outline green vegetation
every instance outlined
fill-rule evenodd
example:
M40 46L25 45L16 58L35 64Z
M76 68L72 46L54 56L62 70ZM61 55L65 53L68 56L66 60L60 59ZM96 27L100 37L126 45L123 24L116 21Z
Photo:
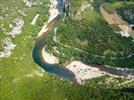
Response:
M105 9L109 14L113 14L115 11L113 7L112 8L112 4L106 3L104 3L102 7L104 8L102 9Z
M97 87L95 84L100 80L95 79L91 81L87 84L83 85L73 84L67 83L67 82L62 80L62 81L58 78L52 75L46 73L42 78L35 76L32 78L23 78L14 84L9 88L9 86L7 85L9 89L10 93L9 91L7 96L7 92L8 91L2 90L5 95L2 95L2 100L8 100L8 99L12 100L16 99L17 100L45 100L62 100L66 99L73 100L87 100L91 99L96 100L105 100L110 99L114 100L118 99L129 100L133 99L133 94L129 93L125 93L117 91L113 91L112 89L105 89L105 87L104 86L100 88L97 84ZM95 86L92 86L93 85Z
M95 9L99 10L100 5L107 2L108 3L113 3L111 4L119 2L118 4L120 5L121 2L125 4L125 3L132 2L134 1L132 0L93 0L95 1L91 4L93 5Z
M0 99L3 100L66 100L64 99L71 100L87 100L91 99L96 100L106 100L110 99L117 100L115 99L126 100L133 100L133 94L128 92L121 92L119 89L123 87L111 87L115 85L115 84L108 85L104 84L98 85L99 81L104 82L106 77L97 78L92 80L88 80L86 85L82 85L74 84L67 82L52 74L46 72L42 72L39 66L34 63L32 57L32 52L36 36L44 22L48 19L48 8L49 0L39 0L42 4L35 5L31 7L26 7L22 1L24 0L2 0L0 5L1 11L1 15L5 19L0 19L0 24L2 24L6 30L6 32L3 30L0 31L0 50L4 49L3 48L2 39L8 37L10 37L13 43L17 45L13 51L11 56L7 58L0 58ZM101 55L105 50L110 49L114 51L123 50L124 57L134 52L132 48L134 48L133 43L131 43L131 38L122 38L113 32L103 19L98 13L98 12L86 10L82 16L82 20L78 21L73 19L73 17L68 17L65 22L60 21L58 25L57 37L59 37L59 41L63 43L71 46L71 48L67 48L60 44L53 41L53 31L49 36L47 42L49 43L48 47L49 53L53 46L57 46L61 53L60 56L57 52L52 52L59 57L61 57L61 64L66 59L68 62L73 56L72 60L76 58L91 62L99 62L105 64L113 65L117 61L116 65L120 65L124 67L133 65L133 57L129 59L124 59L119 61L117 60L104 59L94 56L97 55ZM9 23L14 24L12 21L20 16L24 21L24 26L22 30L22 33L14 38L6 35L5 33L10 31ZM37 13L40 14L39 18L34 26L30 24L32 20ZM76 3L78 5L82 4L81 0L70 0L72 5ZM21 9L28 16L23 16L16 10ZM133 82L132 84L127 86L129 88L134 86ZM84 52L74 48L74 47L82 49ZM12 7L16 9L14 11L10 11ZM7 6L8 10L4 11ZM123 56L119 54L118 57ZM75 10L74 8L71 13ZM109 58L110 53L107 57Z
M113 24L109 26L113 29L113 30L117 32L121 31L121 30L117 25Z
M80 7L79 8L76 6L82 6L81 2L79 5L73 5L73 2L71 2L72 9L70 11L70 16L63 22L62 20L59 22L56 37L53 31L52 31L47 40L47 50L55 55L60 59L61 63L67 63L73 60L78 59L82 60L85 62L92 64L92 63L104 65L107 65L115 67L125 67L134 68L134 60L133 62L134 56L129 57L131 56L130 55L134 53L134 45L132 41L132 38L129 38L123 37L118 34L114 33L110 27L105 21L101 15L97 12L88 8L85 11L81 12L81 14L78 19L75 19L77 13L73 16L74 12L80 11ZM58 38L57 39L57 41L54 41L54 37ZM57 49L56 50L52 47L57 47ZM76 3L77 4L77 2L80 2L78 0Z

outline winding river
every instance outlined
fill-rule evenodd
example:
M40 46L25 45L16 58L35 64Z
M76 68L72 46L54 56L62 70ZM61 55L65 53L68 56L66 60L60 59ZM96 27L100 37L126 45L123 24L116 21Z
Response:
M74 73L73 73L67 69L57 64L48 64L44 61L42 53L42 51L45 45L46 44L44 40L46 39L48 35L52 28L56 25L59 20L61 16L61 14L59 14L49 22L46 25L46 26L48 30L44 32L39 36L37 36L35 44L33 51L33 54L32 54L34 62L40 66L46 71L52 73L53 73L65 79L74 83L77 83L77 81L75 77ZM123 76L127 76L128 74L130 75L134 75L134 70L130 70L128 69L124 70L120 70L119 68L119 70L115 68L112 68L104 66L93 66L98 68L103 71L104 71L113 75ZM64 5L63 0L57 0L58 4L57 4L56 8L61 11L62 10L63 10Z
M41 34L43 35L37 37L36 40L36 41L33 51L33 55L32 53L34 61L34 62L40 66L46 71L52 73L53 73L67 80L68 81L70 81L76 83L77 81L75 78L75 76L72 72L65 68L64 68L61 66L57 64L53 64L52 66L52 64L48 64L44 61L42 53L42 51L45 45L45 41L43 41L47 38L48 34L51 30L56 24L60 18L61 15L59 13L55 18L48 23L47 23L46 27L49 29L45 32ZM58 0L57 9L61 10L61 7L62 9L64 2L63 4L63 0Z

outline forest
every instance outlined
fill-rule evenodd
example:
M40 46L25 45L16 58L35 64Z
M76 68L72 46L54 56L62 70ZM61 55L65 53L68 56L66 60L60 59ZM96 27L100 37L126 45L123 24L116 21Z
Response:
M62 21L62 20L58 23L57 28L56 35L52 30L51 33L48 39L46 39L48 51L51 52L60 59L61 63L67 63L72 61L73 60L78 59L84 61L84 62L92 64L107 65L115 67L122 67L122 68L126 67L133 68L134 64L134 60L133 62L134 56L134 45L133 40L131 37L127 38L128 37L123 37L119 34L116 34L107 23L99 12L100 11L92 10L89 6L85 11L81 12L81 15L77 16L77 12L81 9L77 7L79 6L77 5L82 5L81 1L76 1L78 2L71 2L72 9L70 11L70 16L67 17L65 21ZM129 3L130 7L132 7L133 3ZM52 47L57 47L57 49L56 50ZM125 3L123 7L127 7ZM116 10L119 11L118 9L122 9L120 7ZM54 41L54 39L55 38L58 40ZM132 18L131 23L133 20ZM128 3L127 6L128 8Z

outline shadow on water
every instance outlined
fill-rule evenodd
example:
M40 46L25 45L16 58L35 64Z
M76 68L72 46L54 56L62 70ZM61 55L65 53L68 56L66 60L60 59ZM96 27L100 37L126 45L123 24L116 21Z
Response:
M70 71L62 67L61 67L57 64L52 65L50 64L45 63L43 59L42 52L43 49L45 45L45 41L44 41L46 36L48 36L46 35L44 36L40 36L42 37L37 38L33 51L33 54L32 54L34 62L40 66L46 71L52 73L53 73L63 78L65 78L65 79L70 81L76 83L76 80L74 74Z
M59 15L47 25L48 29L48 31L44 33L36 39L36 41L33 51L32 55L33 57L34 62L44 69L46 71L50 73L56 74L57 75L65 79L74 83L77 83L77 80L75 79L75 75L70 71L67 69L62 67L57 64L52 65L50 64L45 63L43 59L42 52L43 49L45 45L45 38L47 38L47 36L51 30L53 26L57 23L60 18L60 15ZM63 0L56 0L58 1L57 8L59 11L60 13L62 9L63 10L64 5Z
M33 52L32 56L33 55L34 62L40 66L46 71L50 73L52 73L57 75L69 81L76 83L77 82L73 73L66 69L61 67L57 64L54 65L48 64L44 62L41 54L42 48L41 49L38 45L37 47L37 43L34 48Z

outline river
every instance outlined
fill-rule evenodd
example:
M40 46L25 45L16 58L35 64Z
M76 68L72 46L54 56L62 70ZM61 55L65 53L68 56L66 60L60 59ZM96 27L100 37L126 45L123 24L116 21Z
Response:
M42 35L37 37L36 40L35 45L33 50L33 54L31 55L33 55L33 59L35 63L42 67L45 71L56 74L57 75L67 80L68 81L72 81L70 82L76 83L77 81L75 78L75 76L72 72L65 68L60 66L57 64L49 64L45 63L44 59L43 58L42 51L45 45L45 41L43 41L47 38L48 34L51 30L56 24L60 18L61 15L57 15L56 17L47 24L48 29L49 27L48 31L44 32ZM61 8L63 5L63 1L58 0L57 9L60 9L61 11ZM59 7L60 5L61 7Z
M67 80L68 81L70 81L74 83L77 83L77 81L75 77L74 73L73 73L69 70L64 67L61 66L57 64L48 64L44 61L42 53L42 51L45 45L46 44L44 40L46 39L48 35L52 28L56 26L57 22L60 20L61 14L58 14L57 16L50 21L49 22L46 26L48 30L44 32L39 36L37 36L34 48L33 50L33 54L32 54L34 62L40 66L46 71L50 73L56 74L57 75ZM105 66L93 66L98 68L103 71L104 71L113 75L122 76L134 75L134 70L124 69L123 70L109 67ZM63 11L63 4L64 6L63 0L57 0L58 2L57 6L56 6L58 10L62 11L61 10L61 7Z

